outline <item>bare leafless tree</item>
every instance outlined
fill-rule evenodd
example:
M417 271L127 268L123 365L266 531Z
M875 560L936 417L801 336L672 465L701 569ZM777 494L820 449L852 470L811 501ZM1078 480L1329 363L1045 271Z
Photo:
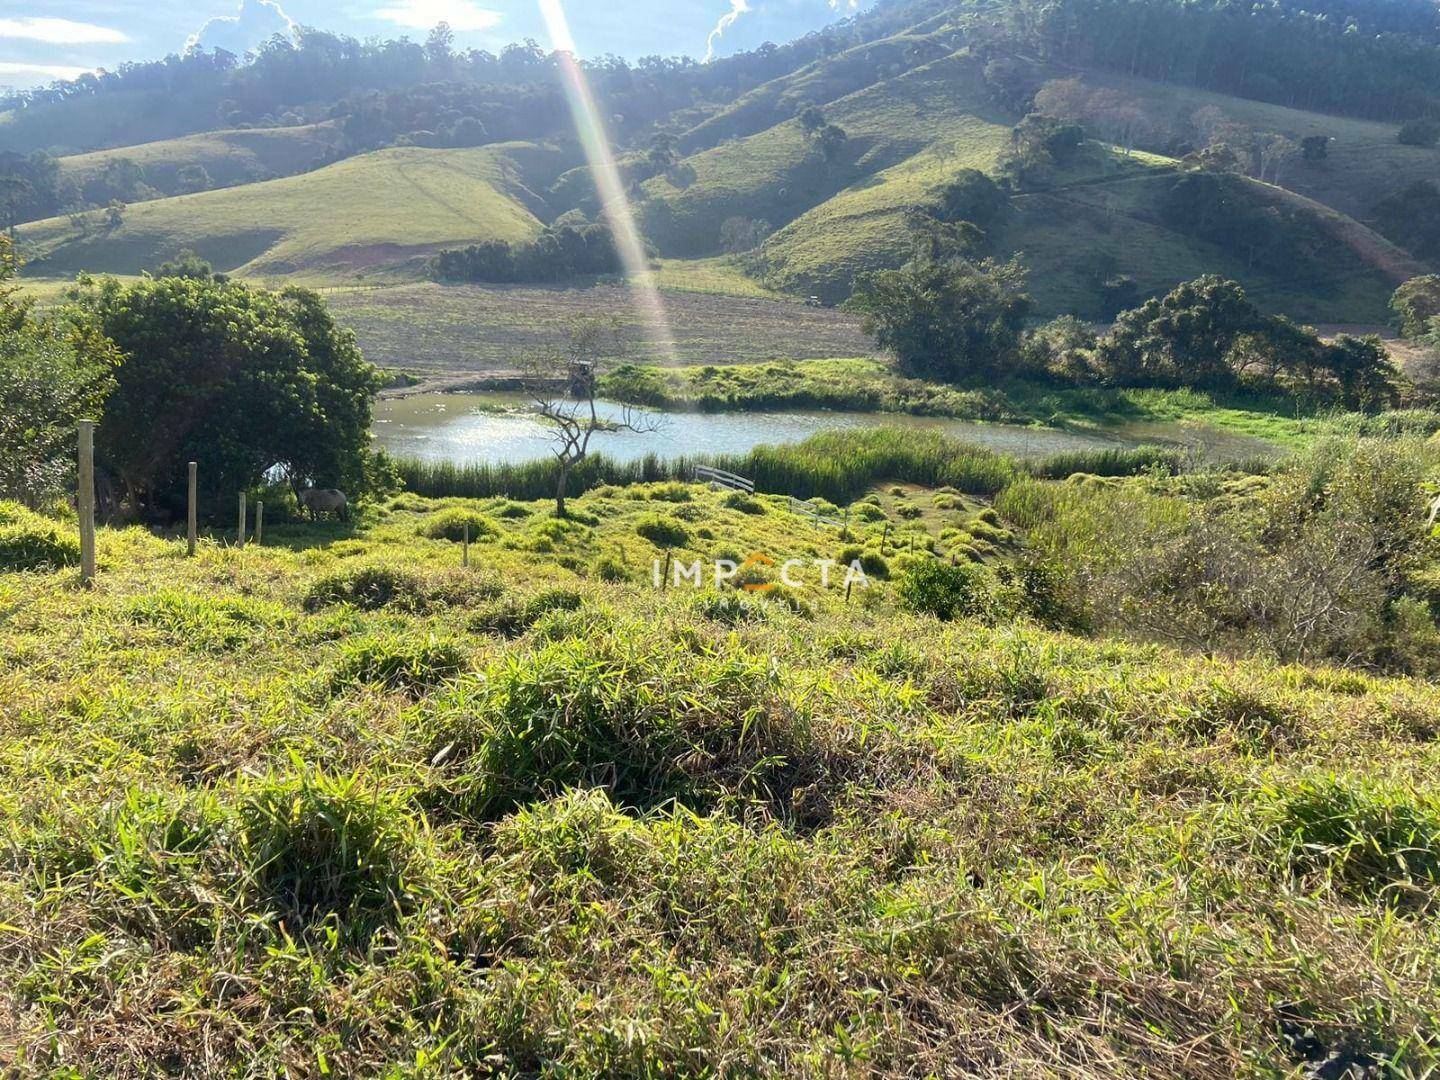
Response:
M603 416L596 397L602 362L625 355L625 342L614 322L600 319L583 319L572 325L567 343L560 349L531 359L526 366L526 378L536 411L553 429L551 452L557 461L556 516L566 518L569 482L574 469L589 456L592 439L599 432L627 431L637 433L652 433L663 427L660 416L624 406L617 415Z

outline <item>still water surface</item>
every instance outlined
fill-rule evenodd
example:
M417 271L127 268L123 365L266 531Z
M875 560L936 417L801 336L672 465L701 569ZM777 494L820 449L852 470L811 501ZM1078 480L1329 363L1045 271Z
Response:
M982 423L901 414L833 411L716 412L665 412L661 429L651 433L601 432L592 439L591 450L623 462L654 454L663 457L706 454L743 454L758 445L798 442L820 431L883 427L935 431L1017 457L1038 457L1068 450L1130 446L1153 442L1193 446L1209 457L1243 457L1265 452L1269 444L1211 429L1167 424L1133 425L1116 431L1066 430ZM552 429L531 414L524 396L498 393L434 394L382 400L376 407L376 444L397 457L464 463L517 463L549 457ZM600 402L605 417L620 417L621 406Z

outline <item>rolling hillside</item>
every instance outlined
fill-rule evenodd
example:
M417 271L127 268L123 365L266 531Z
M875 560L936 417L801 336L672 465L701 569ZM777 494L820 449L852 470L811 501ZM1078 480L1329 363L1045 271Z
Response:
M679 142L684 152L693 154L728 140L749 136L793 118L808 105L830 102L863 90L873 84L879 71L892 78L904 72L943 57L952 51L947 44L952 35L948 31L926 34L906 33L857 46L833 57L828 57L750 91L682 135Z
M97 149L135 145L174 138L205 130L214 123L213 103L155 90L118 92L103 96L78 96L62 102L0 113L0 148L24 153L39 150L62 155Z
M1008 53L984 35L996 13L896 3L873 25L801 55L790 71L781 63L715 97L671 96L668 117L630 129L617 151L633 176L655 173L655 136L670 136L676 162L637 186L636 201L643 232L671 278L691 276L690 264L721 255L721 227L732 216L767 223L773 231L756 257L741 261L754 277L749 289L844 301L858 273L901 264L912 251L904 218L965 167L999 176L998 160L1036 87L1072 79L1072 100L1039 98L1047 110L1082 121L1093 140L1083 162L1012 195L1007 221L991 230L992 255L1024 257L1039 313L1107 317L1102 282L1128 278L1136 296L1150 295L1208 271L1237 278L1266 307L1309 322L1373 325L1387 320L1386 301L1397 282L1430 269L1366 227L1375 201L1414 180L1440 177L1440 149L1399 145L1394 125L1311 112ZM219 131L162 139L210 123L196 108L176 107L153 121L154 100L112 93L0 117L0 148L43 146L46 119L64 116L66 137L116 148L61 159L61 178L81 188L118 159L134 161L152 188L178 192L182 167L201 165L219 190L132 204L115 227L102 209L23 225L18 231L34 277L66 278L81 270L136 274L189 247L227 271L337 285L376 275L404 285L422 276L421 255L487 239L522 240L573 208L597 215L593 187L572 143L563 151L506 143L468 151L396 147L325 165L343 150L334 124ZM1163 209L1179 173L1178 157L1219 124L1257 139L1328 137L1323 159L1292 160L1266 176L1284 186L1239 179L1230 194L1241 215L1270 215L1294 255L1258 261L1243 235L1224 249L1213 239L1178 231ZM827 154L797 119L812 104L847 137ZM1102 140L1130 142L1107 128L1117 109L1142 117L1134 143L1150 153L1124 154ZM1025 70L1018 96L990 71L997 58ZM722 292L737 292L737 265L730 264ZM606 104L621 115L624 91Z
M987 160L1001 147L1012 121L986 100L981 85L982 63L970 57L952 56L824 105L827 120L842 127L849 138L838 160L826 161L794 120L689 157L683 162L684 186L665 176L645 183L642 218L649 238L666 254L688 256L713 254L718 249L720 224L731 215L742 215L782 225L839 193L939 142L958 143Z
M329 164L342 154L342 135L332 123L286 127L219 131L65 157L59 160L61 178L80 189L103 174L115 162L128 160L143 170L145 184L167 195L181 192L180 171L188 166L199 166L209 174L212 187L225 187L298 174Z
M1387 299L1398 282L1424 268L1359 223L1275 188L1252 182L1246 185L1256 203L1271 201L1308 212L1336 238L1328 258L1268 273L1211 244L1176 232L1162 221L1158 206L1176 175L1174 161L1138 153L1130 157L1106 155L1103 171L1074 170L1052 189L1016 195L1008 222L993 239L998 254L1019 253L1032 271L1031 290L1043 315L1071 312L1098 318L1096 278L1121 274L1133 277L1141 294L1165 291L1176 282L1214 271L1239 280L1266 306L1308 321L1383 321ZM902 218L908 209L924 201L961 166L986 168L985 160L962 151L928 150L816 207L776 234L763 248L768 281L780 289L817 294L833 302L847 297L857 273L900 265L912 251Z
M36 274L55 277L86 270L134 273L153 266L190 248L222 270L254 275L343 275L428 254L439 247L491 239L521 241L541 229L538 200L525 186L521 162L544 152L527 145L504 145L472 150L394 148L352 158L305 175L132 205L118 228L109 229L99 215L79 226L64 217L27 225L18 232Z
M1317 162L1295 161L1282 170L1280 182L1286 188L1330 206L1350 216L1365 220L1381 196L1416 181L1440 179L1440 148L1402 145L1397 141L1397 125L1320 113L1088 70L1078 74L1085 85L1120 95L1124 101L1140 103L1155 130L1151 138L1141 142L1158 150L1166 139L1183 135L1197 112L1214 109L1226 119L1260 132L1281 134L1297 142L1308 136L1320 135L1330 137L1326 159ZM1056 75L1072 75L1076 73L1057 70Z

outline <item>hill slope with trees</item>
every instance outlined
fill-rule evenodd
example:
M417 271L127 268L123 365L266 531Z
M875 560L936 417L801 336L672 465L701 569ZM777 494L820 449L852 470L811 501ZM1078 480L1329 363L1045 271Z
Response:
M690 259L732 255L765 287L842 302L860 273L899 266L909 255L907 219L926 210L965 169L984 171L1008 196L1008 211L984 227L983 254L1028 260L1040 313L1106 318L1120 307L1210 271L1238 280L1266 307L1315 322L1381 323L1390 290L1440 257L1440 127L1431 132L1432 94L1421 77L1440 45L1423 11L1358 4L1319 12L1277 5L1241 28L1220 6L1153 0L1119 9L1093 0L1038 6L1026 0L986 8L894 0L803 39L710 63L605 58L585 65L608 118L646 239L660 257ZM456 51L443 27L423 42L360 43L309 30L245 59L196 53L11 98L0 122L0 194L33 276L145 271L188 247L226 270L347 282L376 270L412 280L428 273L420 254L493 242L524 245L546 225L580 234L600 223L598 200L573 131L554 60L529 42L492 53ZM472 254L432 266L481 267L468 280L581 281L614 266L603 253L505 273ZM1174 207L1192 176L1209 177L1204 213L1176 213ZM157 94L185 102L158 131L141 132ZM1342 93L1301 70L1296 57L1324 58L1344 84ZM1076 145L1057 156L1037 131L1067 131L1073 125ZM419 203L405 197L407 178L423 173ZM520 154L517 138L544 148Z

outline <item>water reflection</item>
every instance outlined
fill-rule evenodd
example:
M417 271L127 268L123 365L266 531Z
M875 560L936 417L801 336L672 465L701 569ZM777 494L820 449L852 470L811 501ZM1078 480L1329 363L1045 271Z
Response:
M603 432L595 435L590 449L620 462L652 455L743 454L758 445L799 442L820 431L883 427L937 431L1017 457L1039 457L1063 451L1156 442L1194 445L1207 456L1245 457L1270 449L1265 442L1209 429L1162 425L1132 425L1121 431L1065 430L993 424L899 414L819 411L779 411L775 412L667 413L662 429L653 433ZM524 396L493 393L425 394L381 401L376 407L376 444L398 457L462 463L516 463L548 457L552 430L531 413ZM619 417L622 406L602 401L599 409L606 417Z

